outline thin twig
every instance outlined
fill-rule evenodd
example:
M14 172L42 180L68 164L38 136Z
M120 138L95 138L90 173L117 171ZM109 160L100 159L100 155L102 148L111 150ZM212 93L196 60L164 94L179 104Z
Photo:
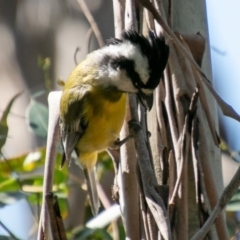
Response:
M140 208L142 217L142 221L144 233L142 237L142 239L144 235L146 239L147 240L151 240L150 235L150 230L148 226L147 219L147 213L148 209L145 198L143 188L142 180L140 170L138 164L137 167L137 175L139 186L139 190L140 204Z
M193 165L195 180L196 198L199 210L199 223L201 227L206 220L207 215L208 217L208 211L207 207L206 202L203 202L202 199L208 199L205 185L204 180L204 175L200 159L199 161L198 151L199 135L197 125L198 121L196 116L193 121L191 135L191 153L193 160ZM209 239L213 239L215 237L210 235L214 234L213 233L213 231L210 231L209 236L210 234Z
M156 239L157 234L158 236L158 231L159 231L155 222L155 219L154 219L152 214L149 208L147 208L146 217L147 217L146 221L147 219L148 228L150 237L149 235L149 239L154 240L152 239Z
M170 83L170 77L167 70L169 70L170 69L166 69L164 72L164 84L166 92L165 100L165 104L168 117L172 141L173 141L174 151L176 155L177 151L177 144L179 136L178 130L176 124L175 116L173 112L173 106L171 94Z
M125 4L125 0L113 0L113 3L114 19L115 37L118 38L120 38L123 30L124 28L124 18Z
M191 239L192 240L200 240L204 238L214 223L221 212L225 207L226 205L231 199L235 193L238 189L240 185L240 166L232 179L228 185L223 192L217 204L213 210L211 214L208 219L203 226Z
M154 24L154 20L151 13L146 9L143 9L147 24L149 30L150 30L154 31L155 27Z
M188 136L187 138L187 134L189 130L189 126L191 126L191 122L193 119L193 115L196 110L196 106L198 97L198 90L197 88L193 95L191 101L189 108L189 111L185 118L185 121L183 131L180 137L181 141L180 147L181 145L180 156L181 156L180 163L180 168L175 186L169 205L174 204L181 181L183 171L183 167L186 160L188 156L188 152L190 140Z
M49 192L45 197L48 210L50 223L52 235L53 239L60 240L67 240L65 231L61 215L60 210L59 203L58 205L58 200L57 196L54 196L53 193Z
M131 0L126 0L125 7L125 29L130 30L128 29L132 29L136 30L137 29L136 10L135 5L135 1Z
M81 50L80 47L77 47L74 54L74 62L76 66L78 65L77 56L78 52Z
M66 234L64 226L63 221L60 210L59 201L58 203L58 198L55 194L53 197L53 205L55 217L57 225L58 231L60 236L60 240L67 240Z
M160 146L162 143L161 137L158 130L157 112L156 105L156 101L155 101L151 110L147 116L147 120L148 128L151 134L150 140L148 137L146 141L150 141L151 149L149 145L149 150L151 150L152 154L152 161L155 174L158 184L158 185L162 185L163 183L163 166L164 166L162 158L164 149L165 148Z
M204 78L203 79L205 84L214 97L222 111L222 113L226 116L230 117L240 122L240 116L233 108L233 107L226 103L218 94L213 88L211 84Z
M18 238L5 226L2 222L1 220L0 223L0 224L3 229L9 234L12 239L13 237L13 240L18 240Z
M169 188L169 198L171 198L173 194L174 189L176 180L176 162L174 158L173 151L172 149L169 153L168 159L169 165L169 178L168 182ZM169 217L171 225L171 226L175 225L173 224L175 217L175 211L176 209L170 206L169 207Z
M86 47L88 54L91 50L90 47L91 39L93 31L92 26L88 31L85 38L86 46L88 47Z
M168 10L168 23L171 29L173 25L173 0L169 0L168 3L169 3Z
M163 105L163 100L166 93L162 82L164 80L162 80L156 90L155 93L156 101L155 99L156 107L156 114L159 128L161 135L160 137L161 139L162 148L168 146L167 135L167 128L166 124L167 120L163 117L163 110L164 112Z
M56 219L56 218L53 205L53 194L51 193L49 193L45 195L45 199L48 212L49 220L51 228L52 237L54 240L56 239L60 240L61 239L59 233L57 224Z
M96 22L93 17L86 4L83 0L78 0L78 2L82 10L90 25L93 30L94 33L97 39L99 46L99 47L103 47L104 46L104 42L101 34L98 27Z
M90 44L93 31L91 26L87 32L86 37L85 35L84 46L85 46L84 49L87 49L87 53L88 53L92 50L90 50ZM81 49L80 47L77 47L74 54L74 59L75 65L78 65L79 64L77 60L77 55L79 51L80 53Z
M163 7L162 1L160 0L154 0L153 3L156 9L160 15L161 15L165 22L167 22L165 11ZM157 34L161 34L159 33L163 34L163 30L162 26L155 21L155 26Z

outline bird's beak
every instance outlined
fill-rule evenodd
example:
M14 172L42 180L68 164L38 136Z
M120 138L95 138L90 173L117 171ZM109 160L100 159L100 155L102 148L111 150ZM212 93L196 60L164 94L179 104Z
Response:
M140 90L137 94L139 100L146 109L150 111L153 105L153 93L149 94L145 94L141 91Z

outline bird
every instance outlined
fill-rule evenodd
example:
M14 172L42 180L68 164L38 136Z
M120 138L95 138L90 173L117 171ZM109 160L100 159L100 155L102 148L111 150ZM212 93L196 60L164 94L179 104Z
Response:
M63 154L61 168L66 160L70 163L72 152L75 151L77 156L78 162L84 173L87 185L91 208L94 216L97 215L100 205L97 191L95 175L95 166L97 162L98 153L110 148L119 148L124 141L119 141L119 134L125 118L127 99L127 93L135 93L144 107L150 110L153 104L153 91L158 85L165 69L169 54L169 48L163 36L158 37L154 32L150 31L147 38L134 30L129 30L123 32L120 38L111 38L105 46L88 54L85 59L76 66L65 83L60 101L60 115L59 119L60 135L63 148Z

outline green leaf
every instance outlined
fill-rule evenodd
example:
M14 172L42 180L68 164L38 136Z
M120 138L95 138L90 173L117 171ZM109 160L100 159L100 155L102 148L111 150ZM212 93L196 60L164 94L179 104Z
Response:
M28 202L32 205L38 205L38 203L41 207L42 203L42 194L40 193L31 193L33 194L28 194L27 199Z
M0 186L0 192L9 191L15 191L19 190L19 185L16 178L9 178L4 181L1 181Z
M44 105L38 102L34 99L31 99L30 103L27 108L26 111L26 116L27 122L31 130L38 136L45 138L47 137L48 121L48 108Z
M22 155L9 159L5 161L0 161L0 192L5 191L12 191L21 190L18 181L21 181L21 186L24 191L31 192L42 192L43 176L43 169L45 160L46 152L46 148L42 147L35 150L29 153L26 153ZM55 167L54 178L53 190L66 194L68 190L67 189L68 169L69 168L65 167L61 170L59 170L59 163L57 163ZM58 153L57 156L57 162L60 162L62 155Z
M41 166L44 166L45 156L46 152L46 148L42 147L35 150L29 153L25 153L12 158L9 158L5 161L0 161L0 168L1 172L0 177L0 181L2 181L4 177L5 178L10 178L8 177L12 175L12 172L23 173L31 171ZM37 154L39 158L37 160ZM37 153L36 154L36 155L33 154ZM30 154L32 153L33 155Z
M9 102L6 108L3 112L3 114L0 121L0 150L1 150L6 141L8 132L8 128L7 119L8 116L10 111L13 104L16 99L21 93L19 93L15 95Z

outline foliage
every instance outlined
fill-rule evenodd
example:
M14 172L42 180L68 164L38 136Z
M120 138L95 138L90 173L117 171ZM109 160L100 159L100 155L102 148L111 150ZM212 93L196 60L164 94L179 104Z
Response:
M3 112L3 114L0 121L0 150L1 150L6 141L8 132L8 128L7 119L8 115L13 104L16 99L20 94L21 93L19 93L15 95L10 101L7 105L6 109Z
M27 122L31 130L38 136L45 138L47 137L48 119L48 111L47 107L43 104L37 101L35 100L37 99L32 98L26 110L26 116Z

